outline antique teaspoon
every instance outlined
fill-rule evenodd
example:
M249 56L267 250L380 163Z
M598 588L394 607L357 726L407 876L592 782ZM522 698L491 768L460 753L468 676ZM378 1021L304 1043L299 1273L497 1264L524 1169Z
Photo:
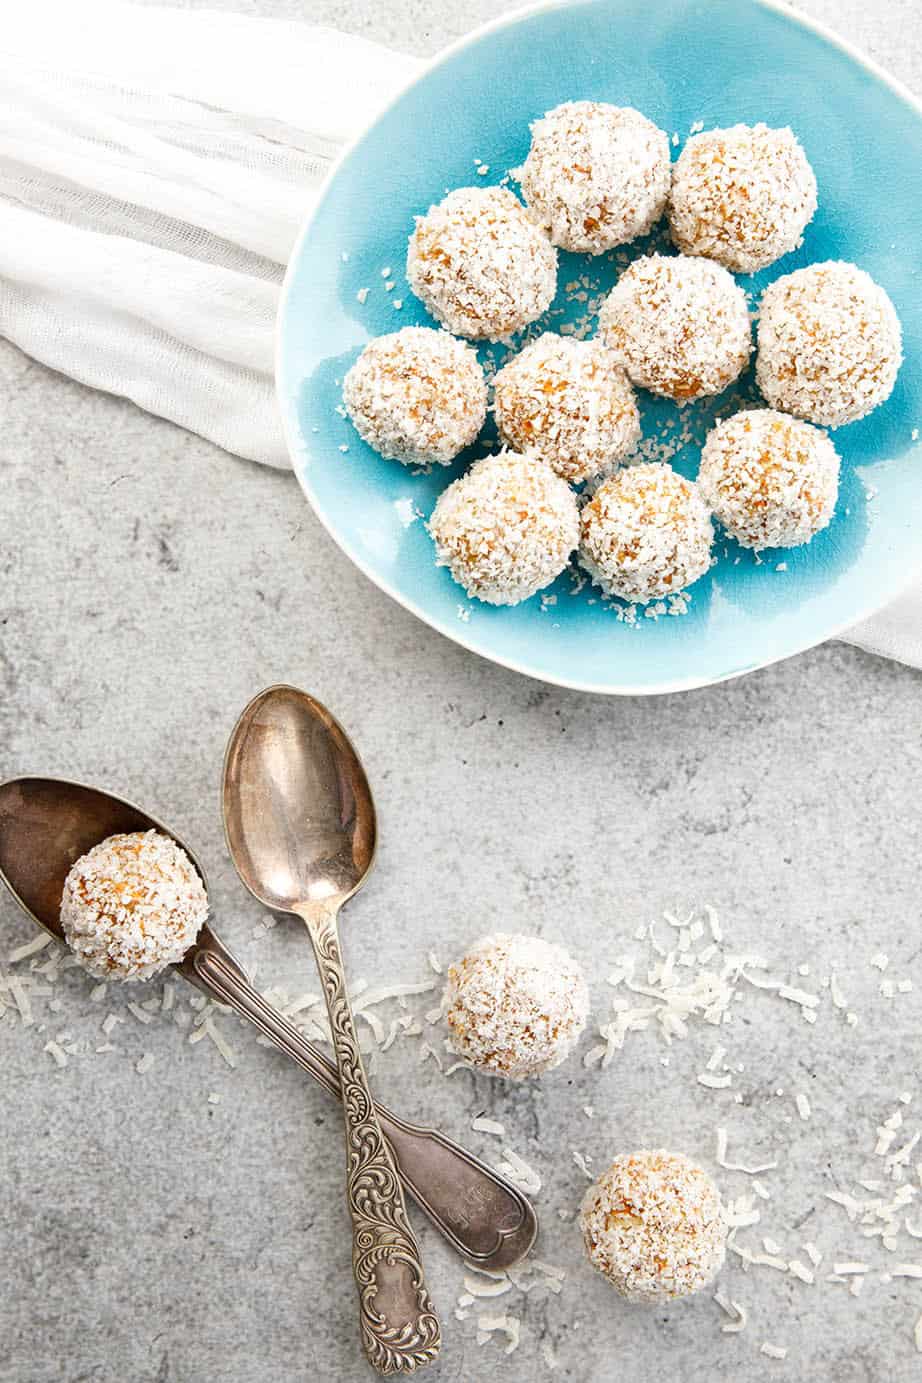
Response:
M347 1150L347 1198L353 1226L353 1268L359 1293L363 1344L370 1362L383 1373L413 1370L437 1357L442 1335L426 1286L418 1247L406 1214L400 1182L370 1094L348 998L337 928L338 912L363 884L373 864L376 844L376 816L369 785L360 760L341 726L319 702L295 688L275 685L258 695L245 709L231 734L224 764L223 809L228 848L243 883L271 911L299 915L308 928L324 991L343 1095Z
M69 781L44 777L23 777L0 784L0 878L26 913L55 938L65 941L59 917L63 882L73 861L111 834L154 829L177 840L193 861L207 886L204 869L192 850L165 825L131 803L102 790ZM378 1115L404 1181L424 1211L456 1251L477 1266L498 1271L517 1263L530 1250L537 1232L536 1214L525 1196L493 1170L435 1130L415 1126L378 1105ZM244 972L207 923L181 963L172 968L201 990L236 1009L335 1097L341 1094L338 1073L324 1055L250 985Z

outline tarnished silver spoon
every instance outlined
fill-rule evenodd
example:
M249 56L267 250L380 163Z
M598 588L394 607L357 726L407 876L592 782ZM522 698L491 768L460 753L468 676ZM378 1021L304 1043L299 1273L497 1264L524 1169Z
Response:
M240 878L253 895L273 912L299 916L306 925L322 982L342 1089L347 1145L347 1199L353 1227L353 1269L359 1294L363 1343L370 1362L383 1373L413 1370L437 1357L442 1335L425 1283L418 1247L407 1217L400 1184L370 1093L348 997L336 922L342 906L361 888L373 864L376 846L376 815L365 771L345 732L329 711L312 697L290 686L273 686L261 693L245 708L231 735L225 758L222 804L228 845Z
M173 838L187 852L207 885L204 869L192 850L165 825L128 801L101 790L70 781L46 777L23 777L0 784L0 878L15 900L34 921L63 943L60 909L64 881L73 862L109 835L154 829ZM437 1131L412 1125L378 1104L377 1112L403 1181L427 1215L457 1252L474 1265L497 1271L513 1265L528 1253L538 1232L535 1211L525 1196L497 1173ZM181 963L172 968L209 996L233 1007L336 1098L342 1096L337 1070L323 1054L249 984L246 974L207 923Z

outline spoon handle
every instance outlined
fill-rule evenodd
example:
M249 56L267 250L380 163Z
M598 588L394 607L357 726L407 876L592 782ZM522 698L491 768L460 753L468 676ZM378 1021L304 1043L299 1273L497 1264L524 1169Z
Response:
M527 1197L489 1167L438 1131L409 1123L375 1101L376 1112L403 1182L430 1220L461 1256L478 1266L497 1272L515 1264L530 1250L537 1233L537 1217ZM186 976L244 1017L337 1099L342 1095L337 1071L323 1053L251 986L242 972L223 952L200 944L191 955L192 972Z
M400 1181L376 1114L365 1071L347 993L334 910L306 909L302 912L313 945L326 1001L341 1086L347 1145L347 1199L353 1227L353 1270L359 1294L363 1343L368 1360L382 1374L412 1371L436 1359L441 1347L441 1329L427 1289L418 1247L407 1217Z

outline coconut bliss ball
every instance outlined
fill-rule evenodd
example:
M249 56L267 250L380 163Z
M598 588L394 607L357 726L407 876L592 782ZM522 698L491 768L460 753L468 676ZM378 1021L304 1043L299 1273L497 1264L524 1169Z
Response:
M817 209L816 178L800 143L790 128L772 129L761 123L753 127L741 124L730 128L708 130L689 139L678 159L673 174L669 214L671 233L676 247L684 254L706 256L737 273L753 274L799 246L804 229Z
M601 307L598 332L626 369L635 384L679 402L721 393L746 367L751 351L750 323L745 296L728 271L710 260L683 256L650 255L636 259L622 275Z
M828 261L800 269L775 281L766 290L760 304L756 380L769 405L825 427L836 428L862 418L887 399L893 389L902 360L901 327L890 297L867 273L848 262Z
M370 341L348 372L343 383L343 403L362 439L383 457L415 465L448 464L477 437L486 416L487 390L483 372L473 349L443 331L420 327L409 327Z
M646 463L622 469L599 485L581 512L581 538L579 561L604 593L632 602L643 603L681 593L710 569L713 528L709 514L697 486L663 463Z
M481 1072L516 1080L537 1076L561 1064L585 1027L589 1010L588 990L580 967L564 949L533 936L498 934L481 938L457 965L449 967L443 1003L451 1045L458 1056Z
M556 292L557 255L555 249L531 221L521 204L508 189L497 187L471 187L454 190L418 220L409 241L407 275L411 287L430 313L453 333L467 338L500 341L534 321L548 308Z
M743 546L757 550L768 547L794 547L808 542L832 519L838 491L840 459L828 434L810 424L770 409L742 411L714 426L705 441L697 483L703 499L725 530Z
M572 251L597 255L646 234L663 213L669 192L671 171L669 137L638 111L588 100L561 104L533 124L530 151L519 174L522 192L530 213L556 246Z
M534 448L558 475L578 483L616 465L632 451L640 437L640 422L634 391L624 371L603 343L545 333L506 363L494 380L495 415L501 439L516 451Z
M606 1277L623 1297L635 1302L657 1303L697 1292L707 1286L723 1265L726 1249L727 1227L719 1192L709 1176L684 1155L645 1150L618 1156L586 1193L580 1209L580 1222L586 1254L594 1267Z
M61 908L61 920L67 942L85 969L98 979L136 980L149 978L183 957L207 917L208 903L203 881L185 851L172 839L154 830L112 836L95 846L73 864L65 880Z
M515 605L550 584L563 570L580 537L576 498L570 487L535 454L520 455L506 451L481 459L440 495L428 526L436 546L437 564L447 566L453 578L472 596L492 605Z

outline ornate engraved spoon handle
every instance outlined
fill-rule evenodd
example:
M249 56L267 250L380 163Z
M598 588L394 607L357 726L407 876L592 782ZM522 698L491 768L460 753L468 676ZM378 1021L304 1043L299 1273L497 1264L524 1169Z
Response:
M375 1101L377 1115L402 1180L425 1213L457 1252L476 1264L496 1271L517 1263L533 1245L537 1230L537 1217L527 1198L504 1178L435 1129L413 1125ZM232 1006L335 1097L340 1098L339 1072L309 1040L252 988L240 968L208 932L196 942L179 967L186 978L222 1003Z
M410 1372L436 1359L441 1347L441 1329L427 1290L417 1242L408 1221L401 1186L390 1152L381 1130L367 1082L347 993L334 913L305 911L303 915L311 937L327 1005L342 1094L347 1146L347 1198L353 1226L353 1270L359 1294L363 1343L368 1360L383 1374Z

